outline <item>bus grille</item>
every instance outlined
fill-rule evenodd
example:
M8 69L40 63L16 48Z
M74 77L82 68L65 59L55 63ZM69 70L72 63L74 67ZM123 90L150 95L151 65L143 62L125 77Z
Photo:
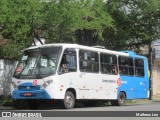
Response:
M40 90L40 86L20 86L19 85L18 90L25 91L31 91Z

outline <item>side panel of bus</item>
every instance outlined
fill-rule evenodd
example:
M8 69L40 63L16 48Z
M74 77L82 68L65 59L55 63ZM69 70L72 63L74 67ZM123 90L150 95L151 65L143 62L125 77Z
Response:
M117 97L117 81L118 75L101 74L99 68L99 56L98 52L91 51L87 50L78 50L77 48L76 52L77 60L77 71L73 71L71 72L69 71L65 73L59 75L58 85L59 89L57 92L59 92L59 96L58 94L56 98L63 99L66 91L68 90L72 91L75 95L76 99L116 99ZM81 55L80 53L81 51Z
M86 50L79 50L79 56L80 60L78 61L79 63L79 68L80 72L79 77L79 87L78 85L79 91L79 99L116 99L117 97L117 84L116 82L118 75L104 73L102 74L100 65L100 53L94 51ZM107 67L106 65L105 67Z
M94 74L90 73L80 73L83 74L82 77L81 76L79 80L80 84L79 89L80 92L79 96L80 94L80 99L116 99L117 94L117 90L116 87L117 89L116 78L118 77L111 75Z
M149 89L149 85L148 70L148 66L147 66L148 64L146 59L144 57L143 59L135 58L134 61L135 66L134 71L134 75L131 76L121 75L122 83L123 84L119 87L118 92L123 91L126 93L126 99L132 99L147 98L150 96L148 95ZM143 68L144 66L143 70L142 68L138 67L136 67L136 65L138 62L142 62L142 60L144 64ZM143 73L140 72L144 70L144 73ZM141 74L142 75L137 75L139 74L141 73ZM137 70L140 69L138 70L140 71L135 71ZM141 69L141 71L140 70Z

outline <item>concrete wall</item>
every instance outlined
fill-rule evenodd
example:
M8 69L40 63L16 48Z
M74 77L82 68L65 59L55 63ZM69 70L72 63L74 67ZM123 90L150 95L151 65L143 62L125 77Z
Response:
M160 59L156 59L156 57L153 61L154 65L152 69L152 98L154 99L158 97L160 97Z
M14 72L17 62L18 61L6 59L0 59L1 68L0 73L1 73L0 76L0 96L2 95L6 95L10 94L10 86L12 78L12 76Z

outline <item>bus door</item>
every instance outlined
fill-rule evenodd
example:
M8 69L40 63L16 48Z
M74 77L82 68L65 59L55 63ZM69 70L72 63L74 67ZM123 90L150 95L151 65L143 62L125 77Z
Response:
M60 63L58 72L59 76L59 87L63 89L74 88L76 88L76 82L78 77L77 68L77 62L76 51L75 49L67 48L69 49L65 49L63 54L61 58L61 62ZM61 94L62 96L60 97L64 97L63 95L65 94Z
M80 72L79 79L80 87L79 85L80 94L79 94L81 99L94 99L96 95L96 90L99 89L101 82L99 76L99 65L98 56L98 52L91 51L85 50L79 50L79 66Z
M136 98L146 98L148 96L149 84L148 70L147 61L146 59L140 59L136 58L135 61L135 80L139 82L136 84L136 86L138 93L136 93Z

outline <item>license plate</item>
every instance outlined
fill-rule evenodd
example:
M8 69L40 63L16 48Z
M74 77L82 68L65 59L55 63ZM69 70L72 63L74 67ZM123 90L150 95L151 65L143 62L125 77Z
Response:
M24 93L24 96L32 96L32 93L28 92Z

